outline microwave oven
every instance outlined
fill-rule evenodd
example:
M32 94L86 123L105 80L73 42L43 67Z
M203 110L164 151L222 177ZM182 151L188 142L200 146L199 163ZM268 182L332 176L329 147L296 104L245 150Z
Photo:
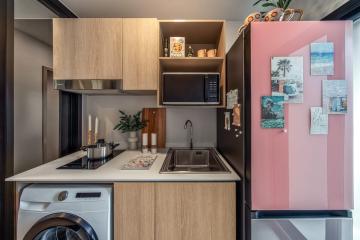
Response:
M162 77L162 99L163 105L220 105L220 73L216 72L164 72Z

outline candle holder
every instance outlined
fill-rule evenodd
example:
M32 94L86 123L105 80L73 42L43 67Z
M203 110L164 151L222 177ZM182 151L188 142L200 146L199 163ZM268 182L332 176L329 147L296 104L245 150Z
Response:
M142 136L142 153L144 154L148 153L148 135L147 133L143 133Z
M152 154L156 154L157 152L157 135L156 133L152 133L151 136L151 152Z

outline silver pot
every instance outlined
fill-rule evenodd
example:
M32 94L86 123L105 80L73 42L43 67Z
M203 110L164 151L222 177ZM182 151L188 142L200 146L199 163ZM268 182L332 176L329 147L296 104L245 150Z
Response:
M120 144L107 143L102 139L101 139L96 143L98 144L90 145L82 147L82 150L87 152L87 158L91 160L102 159L106 158L112 154L114 149L115 148Z

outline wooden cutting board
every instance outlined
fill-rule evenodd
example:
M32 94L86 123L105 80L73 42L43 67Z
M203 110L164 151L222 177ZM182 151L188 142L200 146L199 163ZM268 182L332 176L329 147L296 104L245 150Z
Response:
M148 141L150 147L151 145L151 133L157 133L157 147L160 148L165 148L166 140L166 108L144 108L142 114L142 116L143 120L147 120L147 127L142 130L142 133L148 133Z

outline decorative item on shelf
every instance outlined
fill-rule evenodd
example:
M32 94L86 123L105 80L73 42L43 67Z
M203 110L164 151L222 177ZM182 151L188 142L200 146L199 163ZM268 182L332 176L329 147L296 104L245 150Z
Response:
M143 133L142 136L142 153L146 154L147 152L148 154L148 133Z
M205 49L201 49L197 51L197 57L206 57L207 55L207 50Z
M194 55L194 51L191 45L190 46L189 44L188 49L187 57L193 57Z
M129 132L129 136L128 140L129 144L129 149L133 150L137 149L137 144L138 140L137 135L137 131L141 130L142 129L147 126L146 122L141 120L141 111L140 111L133 115L129 115L124 112L120 110L119 109L120 114L121 114L119 123L114 127L114 130L118 130L123 132L121 133L125 133Z
M208 50L207 51L207 57L211 57L209 58L213 57L216 57L217 55L217 49L210 49Z
M151 152L152 154L156 154L157 152L157 134L155 133L151 133Z
M185 37L170 37L170 57L185 57Z
M168 38L165 38L164 43L164 57L169 57L169 45Z

